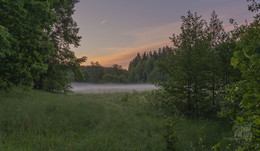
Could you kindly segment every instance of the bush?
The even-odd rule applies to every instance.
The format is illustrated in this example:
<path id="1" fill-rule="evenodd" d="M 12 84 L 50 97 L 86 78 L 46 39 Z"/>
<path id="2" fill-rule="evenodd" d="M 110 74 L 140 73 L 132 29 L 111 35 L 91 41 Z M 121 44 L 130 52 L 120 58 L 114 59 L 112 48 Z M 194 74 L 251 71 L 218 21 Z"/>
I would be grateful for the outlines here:
<path id="1" fill-rule="evenodd" d="M 155 90 L 146 94 L 146 98 L 148 101 L 149 105 L 159 110 L 160 114 L 167 115 L 173 115 L 177 117 L 186 117 L 190 118 L 191 117 L 186 107 L 186 101 L 184 98 L 183 100 L 179 99 L 176 97 L 171 95 L 165 91 L 163 90 Z M 222 101 L 217 102 L 215 106 L 212 106 L 211 102 L 210 102 L 205 99 L 197 103 L 198 113 L 197 111 L 197 116 L 200 118 L 204 118 L 208 119 L 214 117 L 214 119 L 217 115 L 217 114 L 219 103 L 222 103 Z M 195 117 L 195 115 L 192 115 L 192 117 Z M 211 112 L 214 110 L 216 112 Z"/>
<path id="2" fill-rule="evenodd" d="M 177 142 L 176 129 L 176 122 L 174 120 L 170 119 L 168 119 L 166 123 L 166 132 L 164 136 L 164 137 L 166 141 L 166 147 L 168 151 L 176 151 L 176 147 L 175 146 Z"/>
<path id="3" fill-rule="evenodd" d="M 147 101 L 150 106 L 158 110 L 159 114 L 166 115 L 179 115 L 179 111 L 177 110 L 174 102 L 174 98 L 173 98 L 168 95 L 162 90 L 155 90 L 148 92 L 145 96 Z"/>
<path id="4" fill-rule="evenodd" d="M 230 86 L 227 92 L 226 102 L 223 106 L 221 115 L 230 118 L 234 123 L 233 130 L 234 136 L 230 138 L 231 142 L 230 143 L 238 150 L 260 150 L 260 130 L 259 132 L 260 124 L 260 118 L 259 114 L 260 108 L 260 89 L 259 85 L 260 77 L 260 32 L 260 26 L 259 22 L 255 22 L 247 29 L 245 33 L 242 33 L 240 40 L 237 45 L 238 50 L 235 52 L 231 62 L 232 65 L 240 70 L 242 74 L 242 79 Z"/>

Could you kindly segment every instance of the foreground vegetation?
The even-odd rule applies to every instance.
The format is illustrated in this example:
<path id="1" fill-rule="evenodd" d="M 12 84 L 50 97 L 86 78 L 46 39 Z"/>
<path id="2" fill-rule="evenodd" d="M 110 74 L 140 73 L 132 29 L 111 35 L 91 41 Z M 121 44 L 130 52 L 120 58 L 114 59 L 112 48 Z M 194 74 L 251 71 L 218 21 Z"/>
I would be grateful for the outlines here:
<path id="1" fill-rule="evenodd" d="M 127 100 L 122 100 L 122 95 L 118 94 L 112 95 L 85 95 L 77 94 L 68 96 L 35 91 L 24 93 L 23 91 L 6 94 L 1 93 L 1 97 L 0 106 L 1 110 L 0 125 L 1 132 L 0 139 L 0 150 L 85 150 L 163 150 L 164 143 L 162 134 L 164 122 L 162 118 L 154 117 L 154 112 L 144 108 L 144 107 L 132 102 L 123 102 Z"/>
<path id="2" fill-rule="evenodd" d="M 84 94 L 75 94 L 69 95 L 55 94 L 38 91 L 25 92 L 20 89 L 17 89 L 10 93 L 0 92 L 0 150 L 17 150 L 21 151 L 40 150 L 131 150 L 153 150 L 157 151 L 162 150 L 166 150 L 166 145 L 165 140 L 167 127 L 165 124 L 165 118 L 159 114 L 158 110 L 155 110 L 148 101 L 147 96 L 150 93 L 116 94 L 104 94 L 100 95 Z M 207 151 L 226 135 L 228 130 L 227 127 L 229 125 L 219 120 L 189 120 L 183 119 L 177 121 L 177 129 L 176 137 L 179 150 L 189 150 L 193 148 L 200 151 L 202 146 Z"/>
<path id="3" fill-rule="evenodd" d="M 260 150 L 260 118 L 259 114 L 260 108 L 260 71 L 260 24 L 259 19 L 260 2 L 253 0 L 248 0 L 249 4 L 248 9 L 256 14 L 252 23 L 239 26 L 232 18 L 229 22 L 234 25 L 234 29 L 230 31 L 225 31 L 222 21 L 218 17 L 214 10 L 209 23 L 195 12 L 194 14 L 189 11 L 187 15 L 182 17 L 181 33 L 170 38 L 175 46 L 172 53 L 159 64 L 160 71 L 166 75 L 166 82 L 156 82 L 164 91 L 164 97 L 163 102 L 165 109 L 178 115 L 188 118 L 207 118 L 211 119 L 218 115 L 229 118 L 233 125 L 232 131 L 235 134 L 229 138 L 224 149 L 218 147 L 225 144 L 220 142 L 215 148 L 216 151 L 221 150 L 236 150 L 240 151 L 255 150 Z M 173 148 L 177 148 L 170 142 L 175 141 L 169 138 L 167 142 Z M 174 125 L 173 127 L 171 131 L 174 131 Z"/>
<path id="4" fill-rule="evenodd" d="M 131 150 L 232 150 L 244 151 L 251 150 L 260 150 L 260 86 L 260 17 L 259 13 L 260 3 L 256 0 L 248 0 L 248 10 L 255 14 L 254 21 L 240 26 L 231 18 L 230 23 L 235 27 L 227 32 L 215 11 L 211 15 L 210 22 L 208 22 L 195 12 L 188 11 L 187 15 L 181 17 L 181 34 L 171 36 L 174 47 L 165 47 L 153 53 L 138 55 L 130 62 L 128 71 L 124 70 L 119 64 L 106 69 L 97 63 L 92 63 L 91 67 L 82 67 L 85 78 L 89 82 L 141 83 L 149 81 L 153 81 L 163 90 L 146 94 L 80 95 L 76 94 L 70 95 L 51 94 L 44 92 L 31 90 L 31 88 L 44 90 L 56 93 L 70 93 L 70 80 L 83 78 L 83 74 L 80 69 L 80 64 L 85 61 L 86 57 L 76 58 L 75 54 L 70 50 L 70 46 L 78 46 L 81 37 L 77 35 L 79 29 L 73 20 L 74 6 L 79 0 L 28 1 L 28 0 L 13 1 L 0 0 L 0 123 L 0 150 Z M 14 87 L 23 85 L 30 92 L 24 92 L 19 89 L 6 93 Z M 227 118 L 230 123 L 219 119 L 218 115 Z"/>

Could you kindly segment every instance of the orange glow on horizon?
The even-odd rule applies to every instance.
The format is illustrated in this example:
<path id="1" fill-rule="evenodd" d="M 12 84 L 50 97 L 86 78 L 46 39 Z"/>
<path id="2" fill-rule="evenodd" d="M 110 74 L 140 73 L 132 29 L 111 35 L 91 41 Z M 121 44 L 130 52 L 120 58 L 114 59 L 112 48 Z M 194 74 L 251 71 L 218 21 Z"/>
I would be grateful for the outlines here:
<path id="1" fill-rule="evenodd" d="M 89 56 L 87 62 L 82 65 L 90 65 L 90 62 L 99 62 L 102 66 L 109 67 L 115 64 L 121 65 L 123 67 L 121 68 L 127 69 L 130 62 L 137 54 L 138 52 L 141 54 L 145 52 L 153 51 L 158 49 L 167 45 L 170 46 L 171 44 L 170 40 L 168 41 L 157 42 L 150 44 L 146 45 L 135 48 L 126 49 L 125 51 L 117 54 L 115 54 L 104 56 L 97 57 L 91 56 Z"/>

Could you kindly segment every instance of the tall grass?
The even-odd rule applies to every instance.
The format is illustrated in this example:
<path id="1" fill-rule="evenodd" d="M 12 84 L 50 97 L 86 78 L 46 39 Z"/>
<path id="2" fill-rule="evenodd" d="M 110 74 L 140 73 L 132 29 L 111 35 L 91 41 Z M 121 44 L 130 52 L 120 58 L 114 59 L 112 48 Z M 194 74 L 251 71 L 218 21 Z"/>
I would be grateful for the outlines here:
<path id="1" fill-rule="evenodd" d="M 0 150 L 38 151 L 47 150 L 95 150 L 164 150 L 163 129 L 164 119 L 155 116 L 154 112 L 140 104 L 130 100 L 134 98 L 125 98 L 124 94 L 82 95 L 78 94 L 68 95 L 52 94 L 38 91 L 24 92 L 18 89 L 13 92 L 7 94 L 2 92 L 0 94 Z"/>
<path id="2" fill-rule="evenodd" d="M 231 127 L 233 127 L 228 122 L 224 120 L 214 119 L 205 120 L 199 119 L 190 120 L 184 119 L 180 119 L 182 120 L 177 120 L 176 131 L 177 142 L 175 146 L 177 151 L 208 151 L 213 150 L 213 146 L 227 137 L 232 135 Z"/>
<path id="3" fill-rule="evenodd" d="M 0 92 L 0 150 L 7 151 L 66 151 L 115 151 L 119 150 L 140 151 L 162 151 L 166 150 L 166 140 L 164 139 L 166 134 L 165 117 L 159 114 L 157 110 L 150 106 L 148 101 L 145 96 L 146 93 L 104 94 L 75 94 L 69 95 L 55 94 L 39 91 L 33 91 L 25 92 L 20 89 L 16 89 L 10 93 Z M 191 120 L 183 119 L 181 120 L 176 120 L 176 134 L 174 134 L 177 139 L 174 145 L 177 151 L 194 150 L 202 151 L 203 150 L 210 150 L 212 146 L 229 134 L 230 128 L 227 123 L 220 120 Z"/>

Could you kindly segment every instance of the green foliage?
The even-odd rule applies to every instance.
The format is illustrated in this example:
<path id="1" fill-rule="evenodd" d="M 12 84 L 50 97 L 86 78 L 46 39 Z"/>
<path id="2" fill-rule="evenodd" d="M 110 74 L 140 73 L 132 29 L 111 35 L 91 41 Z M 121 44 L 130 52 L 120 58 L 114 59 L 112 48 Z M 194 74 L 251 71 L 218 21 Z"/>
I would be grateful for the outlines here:
<path id="1" fill-rule="evenodd" d="M 83 74 L 80 69 L 80 64 L 86 61 L 86 57 L 78 58 L 74 55 L 76 54 L 70 50 L 70 46 L 78 47 L 81 37 L 77 35 L 79 31 L 76 23 L 71 16 L 74 14 L 74 8 L 75 4 L 79 2 L 78 0 L 66 0 L 62 1 L 56 0 L 58 1 L 52 1 L 50 4 L 51 9 L 54 11 L 55 20 L 47 31 L 48 38 L 54 46 L 54 50 L 51 55 L 48 59 L 44 60 L 47 65 L 48 63 L 48 68 L 47 73 L 41 74 L 40 78 L 35 80 L 34 88 L 40 89 L 44 89 L 53 92 L 68 92 L 70 89 L 70 85 L 69 87 L 70 81 L 68 75 L 68 71 L 72 71 L 76 79 L 83 77 Z M 55 83 L 54 85 L 50 85 L 51 83 Z M 51 78 L 53 75 L 54 79 Z"/>
<path id="2" fill-rule="evenodd" d="M 182 116 L 185 111 L 181 110 L 177 110 L 181 107 L 175 105 L 180 105 L 174 102 L 175 98 L 168 96 L 163 92 L 161 90 L 153 91 L 146 94 L 146 98 L 148 102 L 147 105 L 152 107 L 156 109 L 159 114 L 167 119 L 166 126 L 166 130 L 164 136 L 168 150 L 194 150 L 203 151 L 203 150 L 207 151 L 212 149 L 217 142 L 221 142 L 217 148 L 222 150 L 226 150 L 226 143 L 228 146 L 229 142 L 224 138 L 232 136 L 232 126 L 229 121 L 223 119 L 219 119 L 213 118 L 205 120 L 201 119 L 188 119 Z"/>
<path id="3" fill-rule="evenodd" d="M 128 76 L 129 82 L 134 83 L 141 83 L 152 82 L 152 83 L 161 81 L 165 81 L 165 76 L 161 73 L 159 71 L 157 67 L 159 60 L 164 60 L 165 57 L 170 53 L 171 53 L 172 49 L 171 47 L 166 46 L 162 48 L 160 48 L 152 53 L 151 50 L 148 55 L 145 51 L 141 56 L 139 53 L 138 53 L 136 57 L 131 61 L 130 60 L 128 71 Z"/>
<path id="4" fill-rule="evenodd" d="M 102 78 L 102 83 L 127 83 L 127 79 L 126 79 L 125 75 L 119 75 L 119 76 L 111 74 L 105 74 Z"/>
<path id="5" fill-rule="evenodd" d="M 55 92 L 67 91 L 69 82 L 67 74 L 68 70 L 74 71 L 75 76 L 82 76 L 81 72 L 79 68 L 80 63 L 84 62 L 87 58 L 76 58 L 74 53 L 70 49 L 70 45 L 78 46 L 80 38 L 77 34 L 78 32 L 77 24 L 73 21 L 72 16 L 74 12 L 73 8 L 77 0 L 67 0 L 61 1 L 57 0 L 51 1 L 30 1 L 26 0 L 14 1 L 10 1 L 0 0 L 0 6 L 1 48 L 1 73 L 0 84 L 2 88 L 9 89 L 12 84 L 19 85 L 19 84 L 30 87 L 41 89 L 48 87 L 47 90 Z M 52 83 L 51 76 L 55 77 L 60 76 L 66 78 L 56 78 L 56 84 L 50 87 L 49 85 L 43 85 L 47 83 Z M 55 71 L 57 70 L 63 70 L 61 71 Z"/>
<path id="6" fill-rule="evenodd" d="M 126 70 L 122 68 L 122 66 L 115 64 L 111 67 L 105 67 L 101 66 L 98 62 L 94 63 L 92 62 L 91 66 L 82 66 L 81 69 L 82 69 L 84 73 L 85 79 L 79 79 L 75 81 L 79 81 L 95 83 L 128 83 L 127 75 L 127 71 Z"/>
<path id="7" fill-rule="evenodd" d="M 260 70 L 260 53 L 257 51 L 260 47 L 260 27 L 259 22 L 256 21 L 249 26 L 245 32 L 241 33 L 241 37 L 237 44 L 237 50 L 234 54 L 231 64 L 236 68 L 240 70 L 242 74 L 242 79 L 231 86 L 228 90 L 226 100 L 227 102 L 223 105 L 222 114 L 220 115 L 230 117 L 234 122 L 233 130 L 235 135 L 231 139 L 233 146 L 235 146 L 236 150 L 260 150 L 260 139 L 259 141 L 260 133 L 259 129 L 260 127 L 260 118 L 259 114 L 260 108 Z"/>
<path id="8" fill-rule="evenodd" d="M 177 138 L 177 142 L 175 143 L 175 147 L 177 151 L 184 151 L 188 150 L 201 151 L 207 151 L 212 150 L 213 147 L 217 142 L 226 140 L 225 139 L 225 137 L 228 137 L 232 135 L 231 125 L 228 121 L 221 119 L 215 119 L 205 120 L 197 119 L 189 120 L 184 118 L 182 119 L 175 119 L 176 126 L 175 127 L 176 134 L 175 135 Z"/>
<path id="9" fill-rule="evenodd" d="M 126 70 L 122 68 L 122 66 L 115 64 L 111 67 L 108 67 L 104 68 L 104 71 L 105 73 L 102 78 L 102 83 L 128 83 L 128 81 L 126 77 L 127 76 L 127 72 Z"/>
<path id="10" fill-rule="evenodd" d="M 4 27 L 0 25 L 0 63 L 0 89 L 9 89 L 12 83 L 11 81 L 14 81 L 16 77 L 14 75 L 10 74 L 16 70 L 17 64 L 15 63 L 9 63 L 8 60 L 10 60 L 16 57 L 14 51 L 12 51 L 12 47 L 11 45 L 15 43 L 14 40 L 9 33 Z"/>
<path id="11" fill-rule="evenodd" d="M 41 76 L 45 77 L 41 79 L 42 85 L 42 89 L 46 90 L 50 92 L 61 93 L 69 93 L 71 88 L 70 83 L 70 79 L 69 81 L 67 70 L 63 69 L 62 67 L 57 64 L 53 64 L 48 66 L 48 72 L 45 74 Z M 50 74 L 51 73 L 53 74 Z"/>
<path id="12" fill-rule="evenodd" d="M 177 110 L 184 116 L 191 118 L 198 117 L 205 117 L 216 116 L 217 111 L 220 109 L 220 104 L 224 101 L 226 86 L 236 79 L 236 71 L 230 66 L 230 58 L 234 50 L 234 40 L 229 37 L 229 33 L 225 32 L 221 22 L 215 12 L 212 13 L 210 22 L 209 24 L 200 16 L 197 13 L 193 14 L 189 11 L 187 16 L 182 16 L 181 34 L 177 35 L 173 35 L 171 39 L 175 47 L 158 65 L 159 71 L 166 75 L 167 79 L 166 82 L 157 82 L 158 85 L 163 88 L 167 95 L 171 96 L 173 103 L 172 109 Z"/>
<path id="13" fill-rule="evenodd" d="M 203 86 L 198 85 L 204 83 L 203 81 L 199 81 L 200 78 L 205 77 L 205 73 L 199 65 L 208 60 L 204 60 L 206 53 L 204 53 L 207 47 L 203 48 L 203 44 L 206 42 L 203 34 L 205 30 L 203 28 L 206 23 L 196 13 L 194 15 L 189 11 L 187 16 L 182 16 L 182 24 L 181 29 L 182 33 L 178 36 L 173 36 L 172 40 L 177 49 L 175 49 L 173 53 L 160 63 L 159 67 L 162 72 L 166 73 L 167 81 L 163 83 L 157 83 L 170 95 L 174 95 L 176 104 L 184 104 L 184 107 L 179 106 L 178 110 L 183 111 L 186 116 L 194 116 L 198 110 L 197 105 L 200 96 L 204 95 L 198 90 L 203 90 Z"/>
<path id="14" fill-rule="evenodd" d="M 176 124 L 174 120 L 170 119 L 168 119 L 166 123 L 166 133 L 164 137 L 165 137 L 166 141 L 166 147 L 167 145 L 166 149 L 169 151 L 177 151 L 176 148 L 177 141 L 176 132 Z"/>
<path id="15" fill-rule="evenodd" d="M 124 102 L 128 102 L 130 97 L 130 95 L 131 94 L 127 93 L 120 99 Z"/>
<path id="16" fill-rule="evenodd" d="M 28 1 L 24 0 L 18 1 L 6 1 L 0 0 L 0 24 L 5 27 L 8 32 L 12 38 L 9 42 L 11 46 L 10 51 L 16 56 L 5 56 L 9 58 L 9 59 L 2 63 L 3 67 L 7 67 L 7 69 L 3 69 L 7 72 L 5 82 L 15 84 L 21 84 L 29 86 L 33 85 L 33 79 L 38 79 L 40 75 L 47 71 L 47 64 L 43 61 L 48 58 L 53 50 L 53 45 L 49 40 L 46 32 L 50 27 L 54 20 L 54 13 L 50 7 L 50 2 Z M 10 84 L 7 86 L 10 87 Z"/>
<path id="17" fill-rule="evenodd" d="M 159 115 L 168 116 L 183 116 L 183 112 L 185 112 L 185 110 L 180 110 L 185 108 L 183 102 L 175 102 L 176 98 L 173 96 L 169 95 L 162 90 L 155 90 L 153 91 L 148 92 L 145 96 L 148 102 L 148 105 L 156 109 L 157 110 Z"/>

